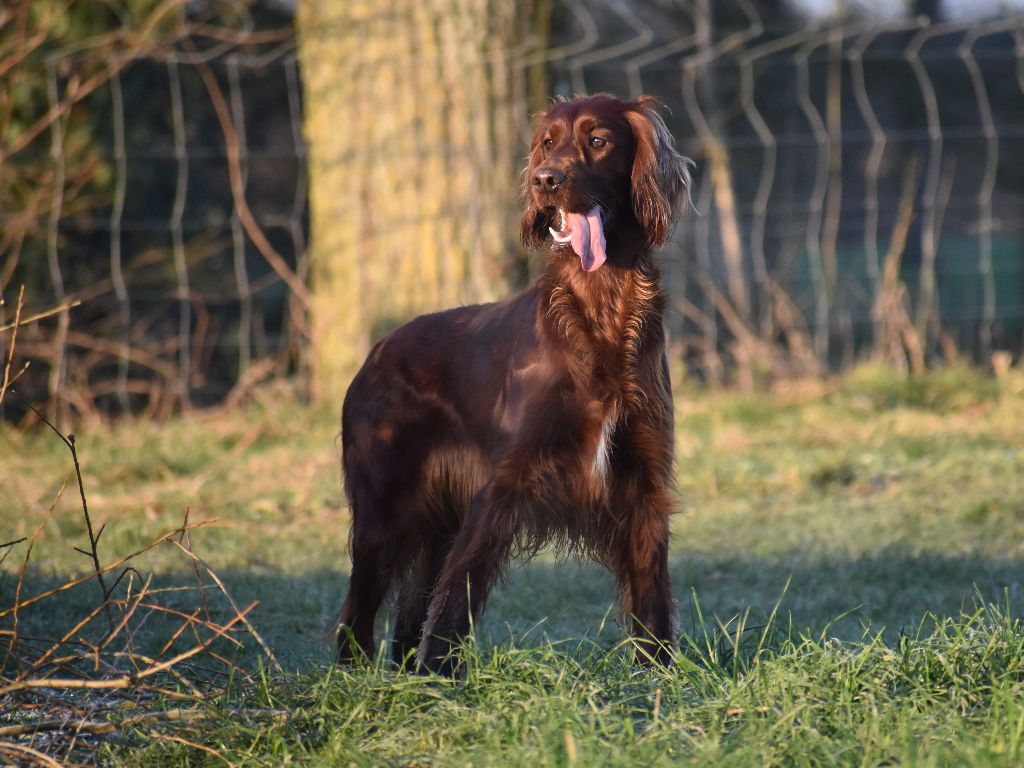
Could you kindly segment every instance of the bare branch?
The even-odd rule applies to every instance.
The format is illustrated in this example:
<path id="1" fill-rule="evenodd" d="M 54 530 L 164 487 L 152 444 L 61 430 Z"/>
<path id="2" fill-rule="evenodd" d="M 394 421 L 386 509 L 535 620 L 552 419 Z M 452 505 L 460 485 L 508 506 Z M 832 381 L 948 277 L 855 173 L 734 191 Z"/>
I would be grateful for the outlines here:
<path id="1" fill-rule="evenodd" d="M 133 727 L 155 726 L 167 724 L 204 722 L 223 717 L 239 718 L 243 717 L 270 718 L 281 721 L 288 718 L 290 714 L 287 710 L 273 709 L 232 709 L 222 710 L 200 709 L 171 709 L 165 711 L 145 713 L 107 721 L 101 721 L 85 719 L 50 719 L 0 727 L 0 737 L 9 737 L 51 731 L 73 731 L 97 735 L 108 735 Z"/>
<path id="2" fill-rule="evenodd" d="M 67 678 L 24 679 L 0 688 L 0 696 L 27 689 L 124 689 L 138 686 L 142 680 L 164 671 L 185 660 L 197 655 L 218 639 L 222 637 L 236 624 L 245 620 L 245 615 L 256 606 L 258 602 L 253 602 L 247 608 L 240 612 L 226 624 L 215 628 L 211 636 L 199 644 L 167 660 L 152 665 L 138 672 L 124 674 L 114 678 L 90 680 Z"/>

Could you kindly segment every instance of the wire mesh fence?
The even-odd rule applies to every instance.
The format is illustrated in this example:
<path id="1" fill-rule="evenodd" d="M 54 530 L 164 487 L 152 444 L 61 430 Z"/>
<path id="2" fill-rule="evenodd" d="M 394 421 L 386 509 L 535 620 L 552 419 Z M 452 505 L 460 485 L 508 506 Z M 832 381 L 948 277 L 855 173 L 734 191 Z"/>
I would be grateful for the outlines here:
<path id="1" fill-rule="evenodd" d="M 665 3 L 568 0 L 545 5 L 544 24 L 508 47 L 482 50 L 494 69 L 508 73 L 500 89 L 507 97 L 511 149 L 469 135 L 466 151 L 478 155 L 482 146 L 525 157 L 530 111 L 544 108 L 543 95 L 609 91 L 625 97 L 651 93 L 665 101 L 677 143 L 698 163 L 693 203 L 661 257 L 671 307 L 667 323 L 674 351 L 693 372 L 715 379 L 821 373 L 875 354 L 913 371 L 940 356 L 964 353 L 984 362 L 1002 350 L 1019 356 L 1024 332 L 1024 16 L 945 22 L 925 18 L 796 18 L 746 0 Z M 223 399 L 270 375 L 307 375 L 310 335 L 307 250 L 309 157 L 303 135 L 303 81 L 295 35 L 287 28 L 257 39 L 252 34 L 199 48 L 182 38 L 160 49 L 109 60 L 91 92 L 80 98 L 82 49 L 53 51 L 44 59 L 48 132 L 6 156 L 34 158 L 46 170 L 34 212 L 6 211 L 0 283 L 8 300 L 0 326 L 11 321 L 10 289 L 27 283 L 31 305 L 82 303 L 21 330 L 16 354 L 33 362 L 22 388 L 84 413 L 147 409 L 156 414 Z M 524 261 L 514 242 L 517 201 L 508 194 L 503 252 L 473 255 L 506 267 Z M 443 34 L 436 51 L 396 45 L 392 52 L 426 73 L 444 65 Z M 353 43 L 351 72 L 366 72 L 381 50 Z M 386 145 L 368 140 L 360 167 L 371 170 Z M 466 159 L 448 150 L 432 172 L 446 174 Z M 437 226 L 433 242 L 415 246 L 443 251 L 452 228 Z M 336 37 L 366 35 L 365 26 L 312 31 Z M 399 267 L 383 259 L 383 273 Z"/>
<path id="2" fill-rule="evenodd" d="M 699 366 L 720 376 L 723 352 L 743 369 L 752 355 L 771 356 L 773 340 L 791 352 L 783 362 L 821 370 L 846 365 L 869 350 L 912 369 L 941 352 L 957 350 L 987 361 L 995 349 L 1020 351 L 1022 322 L 1021 169 L 1021 18 L 934 23 L 923 17 L 903 20 L 854 19 L 773 30 L 749 5 L 739 4 L 747 23 L 717 34 L 695 13 L 690 50 L 673 64 L 679 135 L 688 136 L 703 169 L 697 207 L 705 216 L 682 230 L 675 274 L 676 331 L 686 338 L 688 318 L 697 330 L 692 350 Z M 631 89 L 646 86 L 634 60 L 624 66 Z M 652 54 L 644 53 L 641 62 L 650 67 Z"/>
<path id="3" fill-rule="evenodd" d="M 7 247 L 3 287 L 28 282 L 33 304 L 76 305 L 69 311 L 21 329 L 15 354 L 32 362 L 20 386 L 36 400 L 48 399 L 58 412 L 72 407 L 85 415 L 142 410 L 160 416 L 179 408 L 221 401 L 233 390 L 272 375 L 303 370 L 306 320 L 296 298 L 306 274 L 306 173 L 299 79 L 292 32 L 263 35 L 273 44 L 253 44 L 252 33 L 199 49 L 190 39 L 125 60 L 110 60 L 97 86 L 81 97 L 83 77 L 107 51 L 76 48 L 49 53 L 44 59 L 49 141 L 48 158 L 33 158 L 32 147 L 13 159 L 47 166 L 34 218 L 38 227 Z M 15 212 L 7 212 L 6 222 L 13 231 L 18 222 Z"/>

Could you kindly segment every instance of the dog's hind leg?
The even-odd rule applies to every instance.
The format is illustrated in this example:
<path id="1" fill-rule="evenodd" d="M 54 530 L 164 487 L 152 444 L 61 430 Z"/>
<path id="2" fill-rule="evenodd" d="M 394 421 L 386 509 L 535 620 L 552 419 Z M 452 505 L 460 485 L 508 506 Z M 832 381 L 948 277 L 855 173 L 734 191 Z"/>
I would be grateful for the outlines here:
<path id="1" fill-rule="evenodd" d="M 514 491 L 497 494 L 489 484 L 474 497 L 471 511 L 451 548 L 433 591 L 418 654 L 418 662 L 428 670 L 452 677 L 458 673 L 460 664 L 452 653 L 458 641 L 468 634 L 472 620 L 479 615 L 492 587 L 500 574 L 513 544 L 517 529 L 513 518 L 517 499 Z"/>
<path id="2" fill-rule="evenodd" d="M 405 576 L 399 589 L 396 621 L 392 649 L 393 660 L 400 665 L 415 663 L 414 656 L 421 640 L 422 631 L 427 615 L 431 595 L 451 544 L 449 537 L 438 537 L 426 542 L 416 558 L 413 566 Z"/>
<path id="3" fill-rule="evenodd" d="M 382 478 L 371 470 L 380 464 L 386 467 L 389 456 L 378 450 L 365 450 L 360 453 L 349 452 L 345 457 L 346 483 L 352 510 L 350 549 L 352 564 L 348 593 L 339 619 L 338 646 L 339 662 L 349 662 L 360 653 L 372 656 L 374 652 L 374 624 L 376 616 L 396 577 L 408 564 L 410 539 L 400 522 L 408 493 L 389 477 Z"/>
<path id="4" fill-rule="evenodd" d="M 339 661 L 343 663 L 350 662 L 360 653 L 372 656 L 374 652 L 374 624 L 377 613 L 390 587 L 397 566 L 396 559 L 396 542 L 374 532 L 361 530 L 359 523 L 354 523 L 351 549 L 352 565 L 348 594 L 341 612 L 337 641 Z"/>

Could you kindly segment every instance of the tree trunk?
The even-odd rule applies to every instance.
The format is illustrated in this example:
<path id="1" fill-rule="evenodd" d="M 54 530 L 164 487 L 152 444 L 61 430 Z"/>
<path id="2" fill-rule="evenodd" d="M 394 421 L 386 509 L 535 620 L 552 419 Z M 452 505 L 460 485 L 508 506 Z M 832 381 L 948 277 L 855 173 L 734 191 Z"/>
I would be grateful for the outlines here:
<path id="1" fill-rule="evenodd" d="M 418 313 L 487 299 L 503 292 L 504 274 L 515 259 L 517 172 L 525 147 L 518 113 L 525 113 L 522 77 L 510 64 L 524 18 L 523 4 L 491 0 L 306 0 L 298 5 L 299 53 L 303 75 L 305 124 L 310 176 L 310 258 L 314 316 L 314 394 L 336 400 L 376 339 Z"/>

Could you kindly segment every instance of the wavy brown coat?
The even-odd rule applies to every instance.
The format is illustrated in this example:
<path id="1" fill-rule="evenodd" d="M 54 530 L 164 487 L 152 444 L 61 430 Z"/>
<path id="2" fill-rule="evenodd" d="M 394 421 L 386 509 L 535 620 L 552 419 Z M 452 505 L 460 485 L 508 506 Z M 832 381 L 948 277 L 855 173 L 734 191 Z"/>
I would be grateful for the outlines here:
<path id="1" fill-rule="evenodd" d="M 615 572 L 622 608 L 648 659 L 667 660 L 673 640 L 674 607 L 667 564 L 673 457 L 673 413 L 662 320 L 664 301 L 651 251 L 663 244 L 687 195 L 690 162 L 677 153 L 652 97 L 625 101 L 599 95 L 557 102 L 537 123 L 525 176 L 521 237 L 526 245 L 548 250 L 546 271 L 524 291 L 502 302 L 458 308 L 419 317 L 391 333 L 374 347 L 348 390 L 342 413 L 342 464 L 352 513 L 350 586 L 339 620 L 339 658 L 374 652 L 374 618 L 392 586 L 399 596 L 392 654 L 400 663 L 415 656 L 422 668 L 452 675 L 459 666 L 452 647 L 466 633 L 510 559 L 550 544 L 595 558 Z M 553 243 L 550 233 L 569 215 L 593 210 L 599 207 L 608 261 L 589 272 L 571 245 Z"/>

